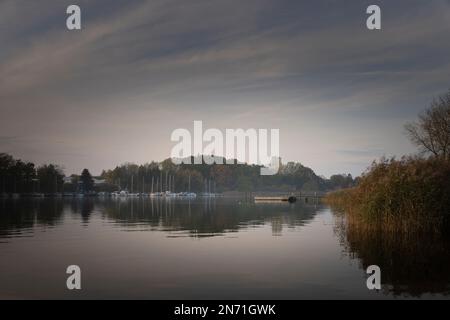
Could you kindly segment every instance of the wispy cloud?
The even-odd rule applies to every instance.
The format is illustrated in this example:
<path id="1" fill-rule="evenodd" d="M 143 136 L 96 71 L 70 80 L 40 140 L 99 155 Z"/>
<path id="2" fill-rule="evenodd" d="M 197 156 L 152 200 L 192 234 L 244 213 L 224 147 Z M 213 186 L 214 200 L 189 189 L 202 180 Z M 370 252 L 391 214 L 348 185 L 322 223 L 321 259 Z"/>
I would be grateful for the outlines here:
<path id="1" fill-rule="evenodd" d="M 376 147 L 376 153 L 411 150 L 399 130 L 406 119 L 411 119 L 430 99 L 448 88 L 450 45 L 450 3 L 444 0 L 422 1 L 382 1 L 383 27 L 378 33 L 365 30 L 365 6 L 359 1 L 278 1 L 260 0 L 240 1 L 200 0 L 192 1 L 160 0 L 148 1 L 138 0 L 116 3 L 107 0 L 78 2 L 82 9 L 83 29 L 77 33 L 65 30 L 65 8 L 71 1 L 49 1 L 4 0 L 0 5 L 0 109 L 0 136 L 37 136 L 48 144 L 39 148 L 55 154 L 92 154 L 82 165 L 66 156 L 68 170 L 78 170 L 79 165 L 100 168 L 110 166 L 131 155 L 130 161 L 168 157 L 171 145 L 169 138 L 170 128 L 188 124 L 193 120 L 202 119 L 212 126 L 262 127 L 268 125 L 278 126 L 292 140 L 305 133 L 297 125 L 300 121 L 330 158 L 351 160 L 366 144 L 358 142 L 348 150 L 347 144 L 351 134 L 358 135 L 357 141 L 370 140 Z M 328 173 L 338 168 L 302 152 L 294 152 L 285 147 L 287 158 L 316 163 L 319 171 Z M 328 145 L 321 140 L 320 132 L 333 132 Z M 34 155 L 35 150 L 20 150 L 24 154 Z M 136 150 L 140 144 L 151 151 Z M 54 143 L 55 139 L 65 141 L 64 145 Z M 348 132 L 347 128 L 357 129 L 361 132 Z M 9 144 L 11 152 L 20 149 Z"/>

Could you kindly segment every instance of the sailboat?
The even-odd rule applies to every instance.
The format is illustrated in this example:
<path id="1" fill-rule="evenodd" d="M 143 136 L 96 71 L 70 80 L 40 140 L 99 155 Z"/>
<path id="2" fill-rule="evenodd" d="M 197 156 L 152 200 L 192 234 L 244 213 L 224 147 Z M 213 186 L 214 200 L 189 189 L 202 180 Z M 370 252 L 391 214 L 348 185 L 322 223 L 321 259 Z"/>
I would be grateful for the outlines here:
<path id="1" fill-rule="evenodd" d="M 128 196 L 133 197 L 139 197 L 140 194 L 138 193 L 133 193 L 134 177 L 134 175 L 132 175 L 131 180 L 131 193 L 128 194 Z"/>
<path id="2" fill-rule="evenodd" d="M 160 197 L 162 196 L 162 192 L 158 192 L 159 182 L 160 184 L 158 177 L 156 180 L 156 192 L 154 192 L 153 185 L 154 179 L 152 175 L 152 181 L 150 197 Z"/>

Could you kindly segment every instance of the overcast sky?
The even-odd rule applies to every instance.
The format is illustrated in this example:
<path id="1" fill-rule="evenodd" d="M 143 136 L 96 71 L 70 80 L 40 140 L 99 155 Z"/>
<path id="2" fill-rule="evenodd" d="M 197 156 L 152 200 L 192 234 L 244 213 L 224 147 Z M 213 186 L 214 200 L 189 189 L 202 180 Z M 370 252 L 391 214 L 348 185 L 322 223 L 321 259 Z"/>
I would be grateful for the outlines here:
<path id="1" fill-rule="evenodd" d="M 450 0 L 413 1 L 318 1 L 242 0 L 64 1 L 1 0 L 0 7 L 0 151 L 38 164 L 52 162 L 64 166 L 66 174 L 78 173 L 85 167 L 96 173 L 127 161 L 141 163 L 168 158 L 174 143 L 170 141 L 170 133 L 177 128 L 193 129 L 193 120 L 202 120 L 206 128 L 280 128 L 280 150 L 283 161 L 298 161 L 323 175 L 348 172 L 358 176 L 376 157 L 413 153 L 415 149 L 405 136 L 403 126 L 426 107 L 432 98 L 450 89 Z M 75 2 L 82 9 L 82 31 L 66 30 L 66 7 Z M 382 31 L 369 31 L 366 27 L 366 7 L 377 3 L 382 9 Z"/>

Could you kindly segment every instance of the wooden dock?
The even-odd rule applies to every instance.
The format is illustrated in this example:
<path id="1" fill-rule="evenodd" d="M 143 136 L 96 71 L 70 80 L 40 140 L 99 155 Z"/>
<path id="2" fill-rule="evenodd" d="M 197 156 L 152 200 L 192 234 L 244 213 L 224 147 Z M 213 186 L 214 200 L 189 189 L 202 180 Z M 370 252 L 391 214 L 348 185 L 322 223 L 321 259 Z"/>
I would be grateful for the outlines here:
<path id="1" fill-rule="evenodd" d="M 254 198 L 255 202 L 286 202 L 293 203 L 297 200 L 295 196 L 255 196 Z"/>
<path id="2" fill-rule="evenodd" d="M 293 203 L 299 200 L 306 203 L 310 202 L 317 203 L 324 197 L 325 193 L 321 192 L 294 192 L 288 195 L 285 193 L 280 193 L 278 194 L 273 192 L 266 195 L 260 193 L 254 197 L 254 202 L 286 202 Z"/>

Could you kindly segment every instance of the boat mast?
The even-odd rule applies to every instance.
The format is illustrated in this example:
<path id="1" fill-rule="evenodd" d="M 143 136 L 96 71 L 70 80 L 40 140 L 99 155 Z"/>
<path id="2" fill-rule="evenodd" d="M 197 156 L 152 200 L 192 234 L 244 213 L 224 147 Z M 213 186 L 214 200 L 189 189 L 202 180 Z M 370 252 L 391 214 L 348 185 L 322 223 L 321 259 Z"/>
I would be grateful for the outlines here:
<path id="1" fill-rule="evenodd" d="M 168 180 L 168 173 L 166 170 L 165 179 L 165 188 L 167 192 Z"/>
<path id="2" fill-rule="evenodd" d="M 154 178 L 152 175 L 151 189 L 151 193 L 153 194 L 153 186 Z"/>

